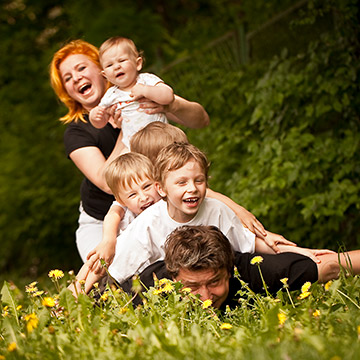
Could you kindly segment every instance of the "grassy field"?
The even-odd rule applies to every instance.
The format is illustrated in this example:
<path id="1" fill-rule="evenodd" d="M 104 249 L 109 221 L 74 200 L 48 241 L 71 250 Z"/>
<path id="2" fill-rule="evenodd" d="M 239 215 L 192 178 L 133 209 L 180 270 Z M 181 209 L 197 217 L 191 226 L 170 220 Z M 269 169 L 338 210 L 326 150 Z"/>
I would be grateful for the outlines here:
<path id="1" fill-rule="evenodd" d="M 276 297 L 254 294 L 240 278 L 242 286 L 237 307 L 221 313 L 212 307 L 207 301 L 203 302 L 185 289 L 181 289 L 181 284 L 160 280 L 156 286 L 145 291 L 143 305 L 133 308 L 130 296 L 119 289 L 109 287 L 101 296 L 95 291 L 89 296 L 82 295 L 76 300 L 66 288 L 74 276 L 60 271 L 49 272 L 50 284 L 45 289 L 41 283 L 33 282 L 20 289 L 13 283 L 4 282 L 1 292 L 0 341 L 0 359 L 115 359 L 120 358 L 135 359 L 238 359 L 358 359 L 360 354 L 360 277 L 345 276 L 324 285 L 306 283 L 300 291 L 288 292 L 285 278 L 283 288 Z"/>

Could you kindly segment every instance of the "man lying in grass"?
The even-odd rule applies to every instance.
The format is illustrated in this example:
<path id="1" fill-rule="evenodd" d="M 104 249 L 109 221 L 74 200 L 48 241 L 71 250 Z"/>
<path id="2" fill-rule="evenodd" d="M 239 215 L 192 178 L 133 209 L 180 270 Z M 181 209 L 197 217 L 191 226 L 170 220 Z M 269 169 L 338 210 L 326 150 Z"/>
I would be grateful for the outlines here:
<path id="1" fill-rule="evenodd" d="M 323 259 L 321 263 L 330 269 L 327 278 L 319 279 L 318 265 L 308 257 L 295 253 L 290 252 L 278 254 L 241 253 L 233 251 L 230 242 L 219 229 L 213 226 L 185 226 L 176 228 L 168 237 L 165 244 L 165 260 L 159 261 L 151 265 L 140 274 L 140 280 L 147 287 L 154 286 L 153 273 L 159 279 L 166 278 L 181 282 L 184 287 L 191 289 L 192 293 L 199 294 L 202 301 L 210 299 L 214 307 L 224 309 L 226 305 L 233 307 L 237 304 L 235 295 L 241 289 L 242 285 L 235 275 L 239 276 L 254 292 L 263 292 L 264 281 L 270 293 L 275 293 L 283 287 L 282 280 L 286 278 L 290 290 L 300 289 L 304 283 L 309 282 L 313 283 L 317 281 L 325 282 L 338 276 L 340 271 L 338 256 L 343 267 L 348 271 L 359 274 L 360 270 L 359 260 L 360 256 L 360 251 L 351 251 L 345 254 L 328 254 L 327 260 Z M 132 279 L 129 279 L 120 285 L 126 292 L 131 292 Z M 139 296 L 134 299 L 134 304 L 139 304 L 142 300 Z M 258 267 L 253 264 L 260 263 L 262 279 Z M 234 265 L 236 269 L 237 274 L 234 274 Z"/>

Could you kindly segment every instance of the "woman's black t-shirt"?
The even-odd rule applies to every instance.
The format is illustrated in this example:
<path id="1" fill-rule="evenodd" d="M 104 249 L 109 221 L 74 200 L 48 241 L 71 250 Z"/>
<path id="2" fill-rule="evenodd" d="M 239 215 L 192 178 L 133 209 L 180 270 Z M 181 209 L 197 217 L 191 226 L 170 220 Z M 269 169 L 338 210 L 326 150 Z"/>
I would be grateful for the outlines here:
<path id="1" fill-rule="evenodd" d="M 100 129 L 93 127 L 89 121 L 86 123 L 79 121 L 70 123 L 67 127 L 64 134 L 64 140 L 65 148 L 68 158 L 72 151 L 84 147 L 98 147 L 106 159 L 110 156 L 120 132 L 120 129 L 114 127 L 108 123 L 104 128 Z M 99 220 L 103 220 L 111 205 L 114 200 L 113 196 L 104 192 L 96 186 L 85 177 L 84 177 L 80 189 L 82 205 L 87 214 Z M 87 115 L 85 120 L 88 120 Z"/>

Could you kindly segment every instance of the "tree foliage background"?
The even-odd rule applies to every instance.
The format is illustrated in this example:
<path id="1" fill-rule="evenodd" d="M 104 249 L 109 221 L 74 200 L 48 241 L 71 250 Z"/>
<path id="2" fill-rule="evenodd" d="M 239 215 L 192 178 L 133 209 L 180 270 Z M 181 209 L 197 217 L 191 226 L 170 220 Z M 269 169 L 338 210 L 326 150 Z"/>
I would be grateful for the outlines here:
<path id="1" fill-rule="evenodd" d="M 150 1 L 74 1 L 15 0 L 2 2 L 0 14 L 0 119 L 2 130 L 0 145 L 0 235 L 1 247 L 0 272 L 16 272 L 33 276 L 50 268 L 76 269 L 81 263 L 73 240 L 77 222 L 81 174 L 65 156 L 62 140 L 64 128 L 57 120 L 67 111 L 56 99 L 49 84 L 48 69 L 52 54 L 70 39 L 82 38 L 98 46 L 108 37 L 121 34 L 132 38 L 145 53 L 148 68 L 156 72 L 172 85 L 178 94 L 203 104 L 211 118 L 211 124 L 207 129 L 187 131 L 192 142 L 206 151 L 212 163 L 211 187 L 228 195 L 254 213 L 268 228 L 306 246 L 338 248 L 339 243 L 350 249 L 360 247 L 359 222 L 359 174 L 360 170 L 359 149 L 359 2 L 354 0 L 326 1 L 302 1 L 302 6 L 285 22 L 280 20 L 260 33 L 255 32 L 275 16 L 294 6 L 294 1 L 206 0 Z M 240 64 L 228 57 L 227 61 L 210 51 L 208 44 L 222 35 L 241 28 L 257 36 L 252 38 L 249 64 Z M 169 68 L 165 65 L 187 56 L 191 59 Z"/>

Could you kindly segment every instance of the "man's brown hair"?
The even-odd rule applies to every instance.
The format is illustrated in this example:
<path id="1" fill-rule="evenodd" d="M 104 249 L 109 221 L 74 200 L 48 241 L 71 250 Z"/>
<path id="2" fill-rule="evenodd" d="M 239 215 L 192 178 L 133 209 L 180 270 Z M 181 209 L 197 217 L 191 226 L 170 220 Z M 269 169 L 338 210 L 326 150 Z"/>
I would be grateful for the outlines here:
<path id="1" fill-rule="evenodd" d="M 200 226 L 183 226 L 176 229 L 168 235 L 165 245 L 165 262 L 167 270 L 172 277 L 175 279 L 181 269 L 196 271 L 210 269 L 217 271 L 224 268 L 231 274 L 234 264 L 234 254 L 230 243 L 226 236 L 215 226 Z"/>

